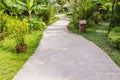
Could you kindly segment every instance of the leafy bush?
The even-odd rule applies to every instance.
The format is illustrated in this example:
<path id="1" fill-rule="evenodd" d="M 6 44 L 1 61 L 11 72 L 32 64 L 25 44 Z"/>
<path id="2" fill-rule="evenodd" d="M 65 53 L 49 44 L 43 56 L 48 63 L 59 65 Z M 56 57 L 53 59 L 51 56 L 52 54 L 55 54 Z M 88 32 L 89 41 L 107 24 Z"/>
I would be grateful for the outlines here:
<path id="1" fill-rule="evenodd" d="M 114 27 L 116 26 L 120 26 L 120 21 L 119 23 L 120 19 L 120 12 L 119 14 L 120 10 L 120 2 L 117 2 L 115 5 L 114 15 L 112 23 Z"/>
<path id="2" fill-rule="evenodd" d="M 79 20 L 75 17 L 72 16 L 72 18 L 68 26 L 68 29 L 72 30 L 79 29 Z"/>
<path id="3" fill-rule="evenodd" d="M 110 44 L 114 47 L 118 48 L 119 50 L 120 48 L 120 27 L 115 27 L 115 29 L 114 27 L 109 35 Z"/>
<path id="4" fill-rule="evenodd" d="M 8 15 L 4 13 L 3 9 L 1 12 L 0 10 L 0 32 L 2 33 L 3 32 L 3 28 L 5 28 L 6 18 L 7 20 Z"/>
<path id="5" fill-rule="evenodd" d="M 35 18 L 31 18 L 33 19 L 29 19 L 28 22 L 30 26 L 30 31 L 33 30 L 39 30 L 43 31 L 46 27 L 46 25 L 42 20 Z"/>
<path id="6" fill-rule="evenodd" d="M 1 10 L 0 13 L 0 40 L 4 40 L 5 36 L 7 35 L 7 31 L 5 30 L 7 30 L 5 25 L 7 21 L 6 20 L 8 17 L 8 15 L 4 13 L 4 10 Z"/>
<path id="7" fill-rule="evenodd" d="M 13 18 L 11 17 L 7 19 L 7 24 L 6 25 L 9 29 L 9 30 L 12 34 L 15 39 L 17 45 L 20 44 L 21 45 L 25 44 L 25 37 L 27 30 L 28 32 L 29 26 L 27 22 L 27 18 L 26 20 L 25 18 L 21 21 L 16 18 Z"/>
<path id="8" fill-rule="evenodd" d="M 103 3 L 102 10 L 102 19 L 105 21 L 109 21 L 111 16 L 112 4 L 113 3 L 109 2 L 104 4 Z"/>
<path id="9" fill-rule="evenodd" d="M 54 14 L 54 10 L 53 7 L 49 6 L 46 7 L 48 8 L 44 8 L 40 10 L 39 11 L 37 15 L 38 16 L 41 18 L 42 18 L 43 21 L 47 24 L 48 24 L 51 18 L 51 16 L 52 18 Z"/>
<path id="10" fill-rule="evenodd" d="M 87 7 L 86 9 L 86 13 L 85 16 L 86 14 L 86 19 L 93 18 L 93 15 L 96 11 L 95 5 L 91 5 Z"/>

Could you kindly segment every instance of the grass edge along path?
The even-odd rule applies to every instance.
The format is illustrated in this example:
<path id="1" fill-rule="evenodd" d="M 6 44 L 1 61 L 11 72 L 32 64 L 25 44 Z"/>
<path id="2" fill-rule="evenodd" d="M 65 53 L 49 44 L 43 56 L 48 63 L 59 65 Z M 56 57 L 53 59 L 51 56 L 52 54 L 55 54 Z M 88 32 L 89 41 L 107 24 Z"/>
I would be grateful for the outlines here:
<path id="1" fill-rule="evenodd" d="M 107 26 L 109 25 L 106 25 L 102 24 L 104 25 L 101 24 L 97 25 L 93 26 L 95 27 L 87 28 L 87 31 L 85 32 L 81 32 L 77 29 L 71 29 L 68 25 L 68 29 L 73 32 L 84 37 L 85 38 L 93 42 L 94 43 L 106 52 L 116 64 L 120 67 L 120 51 L 118 49 L 114 48 L 110 45 L 109 46 L 109 41 L 107 37 L 106 38 L 107 28 L 108 30 Z"/>
<path id="2" fill-rule="evenodd" d="M 34 52 L 39 44 L 40 40 L 41 41 L 44 30 L 42 31 L 34 31 L 29 34 L 26 35 L 26 42 L 28 45 L 28 51 L 24 53 L 21 53 L 17 54 L 15 50 L 15 41 L 11 38 L 6 38 L 5 41 L 1 42 L 0 43 L 0 80 L 12 80 L 12 79 L 17 73 L 22 66 L 29 58 Z M 60 19 L 57 17 L 53 18 L 55 19 L 51 19 L 48 25 L 49 25 L 57 21 L 58 20 Z"/>
<path id="3" fill-rule="evenodd" d="M 17 72 L 28 59 L 34 52 L 39 43 L 39 41 L 40 41 L 42 37 L 43 31 L 35 31 L 30 34 L 27 34 L 26 37 L 26 42 L 28 45 L 28 51 L 24 53 L 16 53 L 15 48 L 15 43 L 13 39 L 8 39 L 10 38 L 6 39 L 3 43 L 0 44 L 3 45 L 0 49 L 0 80 L 12 80 L 12 79 L 15 75 Z"/>

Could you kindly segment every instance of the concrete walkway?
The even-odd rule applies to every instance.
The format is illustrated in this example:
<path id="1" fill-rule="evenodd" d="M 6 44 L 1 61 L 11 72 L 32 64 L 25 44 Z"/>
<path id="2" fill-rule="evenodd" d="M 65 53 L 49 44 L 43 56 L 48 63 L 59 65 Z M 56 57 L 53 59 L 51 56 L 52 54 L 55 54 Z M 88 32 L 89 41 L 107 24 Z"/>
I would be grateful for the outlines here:
<path id="1" fill-rule="evenodd" d="M 13 80 L 120 80 L 120 68 L 107 56 L 105 52 L 98 47 L 96 45 L 80 36 L 72 33 L 67 30 L 67 26 L 69 22 L 68 19 L 61 15 L 61 19 L 56 22 L 48 27 L 45 32 L 42 40 L 40 44 L 33 55 L 30 58 L 24 65 L 22 68 L 14 78 Z"/>

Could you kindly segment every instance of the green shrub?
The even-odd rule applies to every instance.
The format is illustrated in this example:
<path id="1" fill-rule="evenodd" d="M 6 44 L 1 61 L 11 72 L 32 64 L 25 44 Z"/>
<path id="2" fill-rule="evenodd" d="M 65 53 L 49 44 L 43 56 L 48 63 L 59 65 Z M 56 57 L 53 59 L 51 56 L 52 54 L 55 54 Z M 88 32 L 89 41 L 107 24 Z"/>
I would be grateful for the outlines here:
<path id="1" fill-rule="evenodd" d="M 118 26 L 120 26 L 120 12 L 119 14 L 120 10 L 120 2 L 117 2 L 115 5 L 115 7 L 113 19 L 112 23 L 113 27 Z"/>
<path id="2" fill-rule="evenodd" d="M 86 19 L 93 18 L 93 15 L 96 11 L 95 5 L 91 5 L 89 6 L 88 6 L 86 10 L 86 14 L 84 15 L 86 15 Z"/>
<path id="3" fill-rule="evenodd" d="M 1 10 L 0 13 L 0 32 L 3 32 L 3 28 L 5 28 L 6 18 L 7 20 L 8 15 L 4 13 L 4 10 Z"/>
<path id="4" fill-rule="evenodd" d="M 51 18 L 51 16 L 52 18 L 54 14 L 54 10 L 53 7 L 49 6 L 46 6 L 48 7 L 40 10 L 39 11 L 37 15 L 38 16 L 41 18 L 42 18 L 43 21 L 47 24 L 48 24 Z"/>
<path id="5" fill-rule="evenodd" d="M 4 38 L 2 39 L 0 39 L 0 40 L 4 40 L 4 39 L 7 34 L 7 29 L 5 25 L 7 23 L 6 19 L 8 18 L 8 15 L 4 13 L 4 10 L 1 10 L 0 13 L 0 31 L 1 35 L 0 33 L 0 38 Z"/>
<path id="6" fill-rule="evenodd" d="M 43 31 L 46 27 L 46 25 L 42 20 L 35 18 L 31 18 L 33 19 L 29 19 L 28 22 L 30 26 L 30 30 L 29 28 L 30 31 L 36 30 L 39 30 Z"/>
<path id="7" fill-rule="evenodd" d="M 113 28 L 111 32 L 108 37 L 109 37 L 110 44 L 114 47 L 118 48 L 119 50 L 120 48 L 120 27 L 116 27 L 114 28 Z"/>
<path id="8" fill-rule="evenodd" d="M 110 19 L 112 7 L 112 3 L 110 1 L 109 3 L 105 3 L 103 6 L 103 11 L 102 12 L 103 16 L 102 17 L 104 21 L 109 21 Z"/>
<path id="9" fill-rule="evenodd" d="M 72 18 L 68 26 L 68 29 L 72 30 L 77 29 L 79 29 L 79 19 L 78 19 L 74 16 L 72 16 Z"/>
<path id="10" fill-rule="evenodd" d="M 6 25 L 9 30 L 11 33 L 16 42 L 17 45 L 21 44 L 20 45 L 26 44 L 25 43 L 25 36 L 28 31 L 29 27 L 28 22 L 27 24 L 27 19 L 25 19 L 25 18 L 21 21 L 16 18 L 11 18 L 13 17 L 7 19 L 7 24 Z"/>

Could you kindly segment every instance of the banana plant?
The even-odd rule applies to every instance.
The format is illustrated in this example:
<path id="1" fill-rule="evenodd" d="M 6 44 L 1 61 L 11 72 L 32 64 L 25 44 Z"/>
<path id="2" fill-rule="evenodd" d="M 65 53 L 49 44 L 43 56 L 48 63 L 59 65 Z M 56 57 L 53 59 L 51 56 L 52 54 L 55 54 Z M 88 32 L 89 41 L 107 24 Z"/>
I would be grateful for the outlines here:
<path id="1" fill-rule="evenodd" d="M 22 11 L 21 12 L 22 7 L 18 4 L 17 5 L 15 0 L 2 0 L 0 1 L 2 5 L 3 7 L 4 5 L 3 9 L 10 15 L 16 15 L 21 13 Z"/>
<path id="2" fill-rule="evenodd" d="M 16 0 L 16 3 L 20 5 L 22 8 L 22 9 L 27 11 L 29 15 L 29 18 L 32 18 L 32 15 L 31 15 L 33 8 L 34 4 L 34 0 L 26 0 L 25 3 L 19 0 Z"/>
<path id="3" fill-rule="evenodd" d="M 26 0 L 25 2 L 19 1 L 21 0 L 16 0 L 17 5 L 18 4 L 22 6 L 21 7 L 24 9 L 22 10 L 26 10 L 28 12 L 29 16 L 29 18 L 32 18 L 32 11 L 38 9 L 42 9 L 44 7 L 40 5 L 38 5 L 36 0 Z"/>

